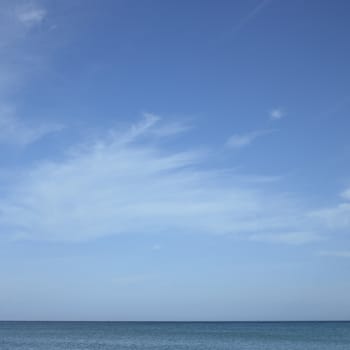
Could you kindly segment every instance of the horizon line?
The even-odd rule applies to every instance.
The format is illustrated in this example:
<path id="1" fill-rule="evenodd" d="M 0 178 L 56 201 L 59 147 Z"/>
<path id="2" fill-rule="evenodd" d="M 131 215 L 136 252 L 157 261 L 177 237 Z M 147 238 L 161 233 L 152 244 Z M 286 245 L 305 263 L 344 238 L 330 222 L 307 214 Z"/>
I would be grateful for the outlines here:
<path id="1" fill-rule="evenodd" d="M 317 323 L 326 323 L 330 322 L 337 323 L 349 323 L 350 319 L 346 320 L 240 320 L 227 320 L 229 321 L 221 320 L 193 320 L 189 321 L 183 320 L 184 321 L 168 320 L 163 321 L 161 320 L 0 320 L 0 323 L 11 322 L 33 322 L 41 323 L 45 322 L 50 323 L 48 322 L 56 323 L 54 322 L 67 323 L 84 323 L 82 322 L 91 323 Z"/>

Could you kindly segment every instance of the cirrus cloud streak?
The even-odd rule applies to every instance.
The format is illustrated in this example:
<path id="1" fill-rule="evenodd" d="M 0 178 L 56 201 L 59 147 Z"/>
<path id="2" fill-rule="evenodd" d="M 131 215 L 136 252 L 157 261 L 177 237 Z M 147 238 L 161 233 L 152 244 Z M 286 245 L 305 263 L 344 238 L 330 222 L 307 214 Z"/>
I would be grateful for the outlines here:
<path id="1" fill-rule="evenodd" d="M 2 231 L 14 238 L 37 239 L 60 241 L 80 241 L 108 235 L 135 233 L 190 233 L 262 235 L 261 239 L 272 239 L 265 234 L 288 234 L 300 231 L 298 240 L 303 241 L 302 218 L 300 205 L 291 196 L 272 190 L 270 182 L 260 181 L 258 176 L 239 174 L 226 169 L 215 169 L 205 170 L 205 160 L 210 155 L 192 149 L 179 151 L 163 151 L 162 140 L 177 130 L 182 133 L 186 128 L 175 127 L 170 134 L 168 126 L 155 115 L 147 114 L 141 122 L 134 125 L 124 133 L 115 133 L 103 140 L 99 140 L 89 145 L 78 145 L 68 152 L 60 161 L 40 162 L 26 171 L 22 178 L 9 186 L 6 196 L 0 201 L 0 224 Z"/>

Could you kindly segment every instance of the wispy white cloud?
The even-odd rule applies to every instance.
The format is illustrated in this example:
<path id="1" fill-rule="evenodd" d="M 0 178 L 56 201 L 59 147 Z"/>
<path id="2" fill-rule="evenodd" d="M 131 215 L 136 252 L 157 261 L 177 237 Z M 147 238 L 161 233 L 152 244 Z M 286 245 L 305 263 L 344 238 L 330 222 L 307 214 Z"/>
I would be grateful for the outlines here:
<path id="1" fill-rule="evenodd" d="M 13 96 L 14 91 L 18 92 L 26 81 L 45 66 L 45 58 L 48 52 L 35 40 L 39 38 L 44 39 L 42 30 L 32 31 L 32 29 L 45 20 L 46 10 L 36 2 L 26 1 L 16 2 L 18 1 L 2 1 L 0 4 L 0 48 L 1 52 L 0 61 L 0 89 L 1 101 L 4 102 L 9 96 Z"/>
<path id="2" fill-rule="evenodd" d="M 24 146 L 35 142 L 47 135 L 62 129 L 62 125 L 44 122 L 40 123 L 34 121 L 29 118 L 24 119 L 17 115 L 16 111 L 16 107 L 12 101 L 14 93 L 20 93 L 27 80 L 45 67 L 45 54 L 40 45 L 32 45 L 35 41 L 36 35 L 40 35 L 39 31 L 31 31 L 31 28 L 43 22 L 46 16 L 47 12 L 39 1 L 24 0 L 22 1 L 3 1 L 0 5 L 0 47 L 2 55 L 0 57 L 0 144 Z"/>
<path id="3" fill-rule="evenodd" d="M 170 136 L 183 133 L 188 131 L 192 128 L 191 127 L 188 123 L 180 122 L 172 122 L 167 124 L 157 128 L 157 129 L 152 132 L 156 136 L 162 136 L 162 137 L 166 136 Z"/>
<path id="4" fill-rule="evenodd" d="M 330 208 L 310 210 L 294 197 L 273 189 L 278 178 L 238 173 L 230 169 L 206 168 L 206 160 L 211 155 L 192 149 L 181 151 L 164 151 L 162 139 L 174 133 L 162 132 L 171 128 L 156 115 L 146 113 L 143 120 L 131 126 L 128 130 L 110 133 L 91 144 L 78 144 L 57 161 L 38 162 L 8 185 L 0 201 L 0 229 L 16 239 L 37 239 L 61 241 L 76 241 L 92 239 L 108 235 L 138 233 L 182 233 L 233 234 L 254 241 L 290 244 L 306 244 L 322 239 L 327 231 L 341 228 L 347 230 L 350 226 L 350 203 L 346 202 Z M 11 131 L 12 135 L 17 135 L 19 129 L 23 140 L 32 141 L 41 133 L 16 126 L 17 132 Z M 183 128 L 179 127 L 178 132 L 183 132 Z"/>
<path id="5" fill-rule="evenodd" d="M 266 7 L 270 4 L 272 0 L 261 0 L 257 5 L 233 27 L 233 29 L 232 33 L 235 34 L 239 32 L 245 27 L 259 15 L 265 7 Z"/>
<path id="6" fill-rule="evenodd" d="M 14 1 L 2 1 L 0 4 L 0 48 L 3 50 L 10 50 L 10 53 L 17 52 L 16 55 L 20 51 L 22 46 L 27 46 L 28 42 L 32 40 L 30 34 L 34 34 L 31 30 L 42 24 L 46 18 L 47 12 L 45 8 L 37 2 L 29 1 L 24 1 L 20 2 Z M 9 52 L 5 51 L 2 51 L 1 61 L 4 61 L 4 56 L 8 56 Z M 23 55 L 23 52 L 19 53 Z"/>
<path id="7" fill-rule="evenodd" d="M 332 207 L 327 208 L 323 208 L 309 212 L 309 217 L 313 219 L 318 221 L 319 224 L 325 226 L 329 230 L 346 230 L 350 229 L 350 203 L 340 203 Z"/>
<path id="8" fill-rule="evenodd" d="M 144 141 L 148 138 L 162 139 L 163 138 L 180 134 L 190 129 L 189 125 L 183 122 L 179 122 L 159 123 L 161 119 L 158 115 L 151 113 L 143 113 L 143 117 L 142 120 L 136 123 L 126 130 L 114 130 L 110 131 L 111 140 L 112 139 L 120 145 L 123 145 L 135 142 L 136 141 Z M 157 123 L 157 127 L 153 127 L 156 125 Z"/>
<path id="9" fill-rule="evenodd" d="M 336 232 L 341 232 L 350 230 L 350 192 L 348 187 L 340 195 L 342 200 L 332 206 L 321 208 L 316 209 L 309 212 L 308 215 L 309 218 L 314 221 L 314 223 L 318 225 L 320 229 Z"/>
<path id="10" fill-rule="evenodd" d="M 242 148 L 247 146 L 254 142 L 258 137 L 268 134 L 272 133 L 274 130 L 258 130 L 243 134 L 235 134 L 230 137 L 227 141 L 227 146 L 231 148 Z"/>
<path id="11" fill-rule="evenodd" d="M 349 200 L 350 202 L 350 188 L 345 189 L 341 194 L 341 197 L 346 200 Z"/>
<path id="12" fill-rule="evenodd" d="M 115 138 L 120 145 L 125 144 L 132 142 L 140 137 L 147 135 L 151 129 L 160 119 L 160 117 L 154 114 L 150 113 L 144 113 L 143 118 L 143 120 L 131 126 L 129 130 L 126 132 L 122 133 L 118 133 L 112 132 L 112 137 L 116 137 Z"/>
<path id="13" fill-rule="evenodd" d="M 217 169 L 206 170 L 201 166 L 207 155 L 192 149 L 180 152 L 173 151 L 165 152 L 160 144 L 155 143 L 159 137 L 155 129 L 164 127 L 158 117 L 147 115 L 143 121 L 136 124 L 123 134 L 119 133 L 90 145 L 78 145 L 60 161 L 39 163 L 26 171 L 22 178 L 10 185 L 0 202 L 0 227 L 15 238 L 73 241 L 86 240 L 108 235 L 135 233 L 167 233 L 248 234 L 268 233 L 275 234 L 300 229 L 300 207 L 294 199 L 282 193 L 265 188 L 264 181 L 245 181 L 244 175 Z M 148 138 L 152 138 L 152 142 L 147 142 Z"/>
<path id="14" fill-rule="evenodd" d="M 27 145 L 31 143 L 35 142 L 48 134 L 62 130 L 63 126 L 58 124 L 48 124 L 34 125 L 25 123 L 21 120 L 15 115 L 15 110 L 13 107 L 6 105 L 0 105 L 0 144 L 5 144 L 23 146 Z"/>
<path id="15" fill-rule="evenodd" d="M 17 20 L 21 23 L 26 26 L 32 27 L 32 26 L 40 24 L 45 18 L 47 14 L 47 13 L 46 9 L 42 7 L 38 4 L 30 1 L 28 1 L 16 7 L 15 12 Z"/>
<path id="16" fill-rule="evenodd" d="M 46 135 L 62 129 L 62 125 L 43 123 L 39 124 L 29 121 L 29 119 L 23 120 L 17 116 L 15 107 L 11 100 L 14 92 L 20 91 L 30 77 L 44 66 L 44 57 L 36 45 L 31 46 L 33 38 L 31 28 L 40 23 L 46 18 L 46 10 L 39 2 L 23 0 L 19 2 L 9 1 L 3 1 L 0 5 L 0 47 L 2 55 L 0 57 L 0 94 L 1 98 L 0 107 L 0 144 L 7 144 L 23 146 L 34 142 Z"/>
<path id="17" fill-rule="evenodd" d="M 350 258 L 350 250 L 348 251 L 320 251 L 318 254 L 318 255 L 323 256 L 331 257 L 346 258 Z"/>
<path id="18" fill-rule="evenodd" d="M 286 116 L 284 115 L 286 114 L 282 108 L 273 108 L 269 113 L 271 121 L 272 120 L 279 120 Z"/>

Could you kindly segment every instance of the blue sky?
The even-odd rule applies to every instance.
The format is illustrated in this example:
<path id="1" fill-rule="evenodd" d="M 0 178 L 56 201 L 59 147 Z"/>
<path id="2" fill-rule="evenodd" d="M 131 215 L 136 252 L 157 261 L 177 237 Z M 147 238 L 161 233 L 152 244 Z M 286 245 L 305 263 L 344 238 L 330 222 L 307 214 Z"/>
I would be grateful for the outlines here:
<path id="1" fill-rule="evenodd" d="M 350 261 L 350 145 L 349 136 L 350 80 L 349 1 L 280 1 L 274 0 L 216 1 L 91 1 L 1 1 L 0 5 L 0 192 L 0 319 L 12 320 L 271 320 L 350 319 Z"/>

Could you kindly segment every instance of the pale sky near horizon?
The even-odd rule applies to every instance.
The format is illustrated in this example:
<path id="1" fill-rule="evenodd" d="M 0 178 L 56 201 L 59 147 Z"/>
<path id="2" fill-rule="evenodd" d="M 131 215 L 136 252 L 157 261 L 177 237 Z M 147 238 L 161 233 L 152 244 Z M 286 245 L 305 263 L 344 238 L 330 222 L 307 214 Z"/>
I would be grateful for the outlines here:
<path id="1" fill-rule="evenodd" d="M 104 0 L 20 1 L 0 0 L 0 320 L 350 320 L 350 40 L 350 2 L 346 0 L 236 0 L 162 0 Z"/>

